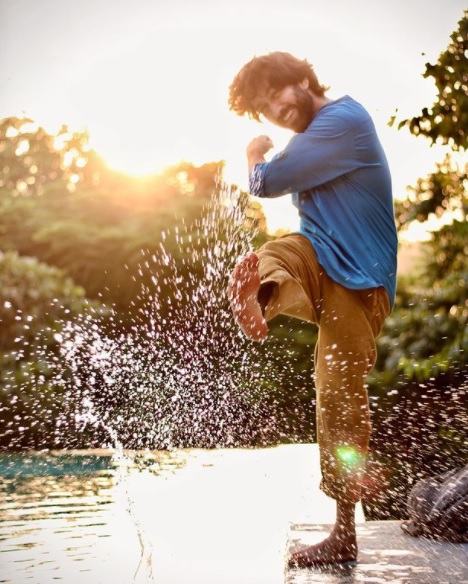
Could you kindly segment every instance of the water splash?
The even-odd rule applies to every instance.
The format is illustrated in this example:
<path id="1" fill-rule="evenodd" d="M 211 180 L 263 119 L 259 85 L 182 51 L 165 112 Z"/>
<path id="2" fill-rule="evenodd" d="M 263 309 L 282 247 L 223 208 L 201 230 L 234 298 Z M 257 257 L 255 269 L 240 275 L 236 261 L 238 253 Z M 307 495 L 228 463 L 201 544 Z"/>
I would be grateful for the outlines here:
<path id="1" fill-rule="evenodd" d="M 246 196 L 236 189 L 222 188 L 216 193 L 201 219 L 190 225 L 184 223 L 162 234 L 163 243 L 156 255 L 142 250 L 138 274 L 141 292 L 131 305 L 132 317 L 123 320 L 113 308 L 99 315 L 92 311 L 70 322 L 65 322 L 56 339 L 60 347 L 60 357 L 50 364 L 55 370 L 53 382 L 58 389 L 65 389 L 64 408 L 55 425 L 58 439 L 73 423 L 81 434 L 103 432 L 104 445 L 114 447 L 122 496 L 136 528 L 141 550 L 135 580 L 153 581 L 153 551 L 134 512 L 128 481 L 128 469 L 136 465 L 142 470 L 148 470 L 145 457 L 137 456 L 136 452 L 193 447 L 228 447 L 267 443 L 269 430 L 276 425 L 265 404 L 271 382 L 284 366 L 275 361 L 273 345 L 260 348 L 246 340 L 233 321 L 226 294 L 229 276 L 238 258 L 251 250 L 255 228 L 249 221 Z M 169 244 L 178 246 L 177 258 L 168 251 Z"/>
<path id="2" fill-rule="evenodd" d="M 226 292 L 229 275 L 238 257 L 250 251 L 253 229 L 246 229 L 246 204 L 238 190 L 225 188 L 215 196 L 203 217 L 192 225 L 184 225 L 164 233 L 163 239 L 179 246 L 179 256 L 174 258 L 161 243 L 159 254 L 150 255 L 143 250 L 138 273 L 141 281 L 141 293 L 133 304 L 134 311 L 131 326 L 123 327 L 117 312 L 96 320 L 96 314 L 84 315 L 73 322 L 66 323 L 58 337 L 61 355 L 57 384 L 66 387 L 66 407 L 57 428 L 62 432 L 72 411 L 76 423 L 112 429 L 112 442 L 117 441 L 132 449 L 170 449 L 180 447 L 226 447 L 264 442 L 261 434 L 269 432 L 262 394 L 268 391 L 268 385 L 278 369 L 273 352 L 253 346 L 236 327 L 228 305 Z M 264 369 L 265 361 L 269 363 L 268 371 Z"/>

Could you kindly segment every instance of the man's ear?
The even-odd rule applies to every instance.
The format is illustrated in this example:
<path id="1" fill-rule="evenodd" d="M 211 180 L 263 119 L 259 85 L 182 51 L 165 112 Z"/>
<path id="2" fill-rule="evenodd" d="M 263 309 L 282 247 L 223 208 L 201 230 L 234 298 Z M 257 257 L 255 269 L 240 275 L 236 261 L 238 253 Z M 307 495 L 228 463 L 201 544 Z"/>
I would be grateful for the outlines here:
<path id="1" fill-rule="evenodd" d="M 299 84 L 299 85 L 302 89 L 307 90 L 309 87 L 309 80 L 308 78 L 304 78 Z"/>

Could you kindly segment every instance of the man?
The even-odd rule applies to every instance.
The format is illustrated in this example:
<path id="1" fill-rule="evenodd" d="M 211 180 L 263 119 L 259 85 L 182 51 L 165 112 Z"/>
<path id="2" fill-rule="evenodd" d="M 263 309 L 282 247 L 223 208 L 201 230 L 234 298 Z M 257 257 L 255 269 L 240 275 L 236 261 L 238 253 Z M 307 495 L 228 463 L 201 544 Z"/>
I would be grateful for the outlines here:
<path id="1" fill-rule="evenodd" d="M 263 117 L 277 125 L 295 132 L 286 149 L 267 162 L 263 156 L 274 146 L 267 136 L 256 137 L 247 147 L 250 193 L 259 197 L 275 197 L 290 193 L 300 216 L 300 231 L 268 243 L 256 253 L 250 253 L 239 262 L 231 276 L 229 294 L 232 309 L 238 323 L 246 335 L 256 341 L 263 341 L 268 333 L 267 321 L 281 312 L 319 325 L 319 333 L 315 354 L 315 380 L 317 396 L 317 429 L 322 475 L 321 488 L 337 502 L 336 524 L 325 541 L 294 553 L 290 559 L 290 565 L 305 566 L 357 560 L 355 506 L 359 499 L 371 427 L 365 379 L 377 359 L 375 340 L 393 304 L 395 294 L 397 243 L 389 168 L 371 118 L 362 106 L 348 96 L 333 101 L 326 96 L 327 87 L 320 85 L 311 65 L 286 53 L 276 52 L 253 59 L 242 68 L 230 86 L 229 107 L 239 115 L 247 114 L 258 121 Z"/>

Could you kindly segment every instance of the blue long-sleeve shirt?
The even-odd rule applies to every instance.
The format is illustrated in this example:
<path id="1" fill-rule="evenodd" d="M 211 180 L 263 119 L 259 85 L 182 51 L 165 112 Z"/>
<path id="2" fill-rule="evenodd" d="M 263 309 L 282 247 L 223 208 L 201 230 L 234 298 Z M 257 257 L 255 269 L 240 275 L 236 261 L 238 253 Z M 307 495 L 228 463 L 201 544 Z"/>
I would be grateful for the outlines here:
<path id="1" fill-rule="evenodd" d="M 362 289 L 384 286 L 393 306 L 396 287 L 397 236 L 394 218 L 391 179 L 388 163 L 371 118 L 364 107 L 350 97 L 346 96 L 327 104 L 319 110 L 305 132 L 296 134 L 283 151 L 268 162 L 257 164 L 249 175 L 249 188 L 252 195 L 260 197 L 275 197 L 290 193 L 300 216 L 300 233 L 311 241 L 320 263 L 330 277 L 344 286 L 353 289 Z"/>

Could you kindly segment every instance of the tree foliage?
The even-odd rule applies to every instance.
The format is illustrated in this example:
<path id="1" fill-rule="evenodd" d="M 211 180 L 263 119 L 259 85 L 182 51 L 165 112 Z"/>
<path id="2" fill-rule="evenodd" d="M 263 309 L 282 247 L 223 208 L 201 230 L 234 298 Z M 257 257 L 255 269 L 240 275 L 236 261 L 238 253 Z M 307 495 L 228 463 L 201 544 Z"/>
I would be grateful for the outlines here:
<path id="1" fill-rule="evenodd" d="M 468 10 L 459 21 L 457 30 L 451 35 L 451 42 L 435 64 L 426 63 L 425 78 L 433 77 L 438 92 L 435 103 L 430 107 L 424 107 L 420 115 L 400 122 L 399 128 L 407 126 L 414 135 L 420 135 L 428 137 L 432 143 L 436 142 L 449 145 L 455 150 L 467 148 L 468 142 L 467 130 L 468 124 Z"/>
<path id="2" fill-rule="evenodd" d="M 431 218 L 444 219 L 444 222 L 463 222 L 468 214 L 468 200 L 467 196 L 468 180 L 468 165 L 463 166 L 457 163 L 447 154 L 444 160 L 436 165 L 436 170 L 428 177 L 419 179 L 416 186 L 410 189 L 408 198 L 397 203 L 395 211 L 398 226 L 403 232 L 412 222 L 417 221 L 422 224 Z"/>
<path id="3" fill-rule="evenodd" d="M 416 277 L 400 281 L 396 309 L 388 321 L 380 343 L 379 371 L 381 380 L 389 378 L 389 372 L 393 372 L 393 380 L 408 378 L 422 381 L 435 378 L 442 373 L 451 372 L 456 376 L 465 369 L 468 362 L 468 265 L 466 259 L 468 252 L 468 201 L 466 193 L 467 170 L 462 171 L 447 157 L 428 178 L 419 180 L 417 186 L 411 190 L 409 198 L 397 204 L 396 211 L 397 221 L 402 232 L 414 221 L 425 222 L 428 218 L 435 217 L 443 222 L 439 228 L 431 232 L 430 240 L 424 243 L 423 269 Z"/>
<path id="4" fill-rule="evenodd" d="M 430 232 L 430 240 L 424 244 L 425 256 L 422 272 L 412 281 L 400 281 L 396 309 L 388 322 L 380 342 L 380 353 L 377 376 L 382 381 L 404 382 L 404 379 L 424 381 L 431 379 L 436 382 L 438 376 L 451 373 L 458 379 L 468 363 L 468 337 L 467 333 L 468 315 L 468 265 L 466 261 L 468 250 L 467 228 L 468 210 L 468 167 L 461 152 L 457 163 L 449 153 L 428 177 L 420 179 L 410 191 L 407 199 L 396 204 L 396 217 L 401 233 L 414 222 L 425 223 L 429 218 L 438 222 L 438 227 Z M 437 102 L 429 109 L 423 109 L 423 115 L 401 123 L 400 128 L 407 125 L 413 134 L 429 136 L 433 142 L 440 141 L 451 146 L 451 150 L 463 150 L 466 146 L 466 128 L 468 124 L 468 70 L 467 66 L 468 36 L 468 12 L 465 13 L 456 31 L 452 34 L 449 46 L 440 56 L 436 65 L 427 65 L 425 76 L 433 76 L 439 92 Z"/>
<path id="5" fill-rule="evenodd" d="M 48 264 L 64 269 L 84 289 L 90 298 L 99 298 L 122 309 L 137 303 L 141 284 L 140 265 L 143 260 L 142 250 L 149 256 L 159 254 L 163 240 L 167 252 L 177 258 L 182 252 L 182 247 L 175 236 L 166 236 L 177 224 L 193 227 L 195 237 L 197 226 L 216 189 L 223 163 L 209 163 L 199 167 L 184 162 L 157 174 L 140 178 L 131 177 L 108 168 L 97 154 L 89 148 L 87 134 L 69 133 L 65 125 L 55 137 L 35 126 L 27 119 L 8 118 L 0 122 L 0 158 L 3 169 L 0 185 L 0 249 L 16 250 L 22 255 L 33 256 Z M 258 208 L 246 203 L 248 218 L 260 225 L 264 220 Z"/>
<path id="6" fill-rule="evenodd" d="M 54 444 L 55 419 L 63 407 L 63 393 L 51 385 L 52 365 L 59 356 L 57 338 L 66 322 L 86 312 L 103 315 L 106 311 L 96 302 L 90 302 L 85 298 L 83 289 L 75 284 L 63 271 L 39 262 L 35 258 L 18 256 L 17 252 L 0 253 L 0 446 L 37 448 Z"/>
<path id="7" fill-rule="evenodd" d="M 467 62 L 468 21 L 466 11 L 451 39 L 451 43 L 435 65 L 427 65 L 425 77 L 433 76 L 438 90 L 438 98 L 431 108 L 424 108 L 421 115 L 402 122 L 399 127 L 407 126 L 414 135 L 430 137 L 431 141 L 448 145 L 452 151 L 458 151 L 459 162 L 455 162 L 455 153 L 448 154 L 429 176 L 420 179 L 410 191 L 407 199 L 396 204 L 397 225 L 402 232 L 415 222 L 424 223 L 429 219 L 438 226 L 431 231 L 429 241 L 422 243 L 425 253 L 419 272 L 399 281 L 396 305 L 379 340 L 379 358 L 371 383 L 372 391 L 376 397 L 373 418 L 373 434 L 367 481 L 364 491 L 364 502 L 367 514 L 372 519 L 404 518 L 408 493 L 416 481 L 426 476 L 432 476 L 466 463 L 468 448 L 466 436 L 468 396 L 468 236 L 468 166 L 464 161 L 468 120 L 468 75 Z"/>

